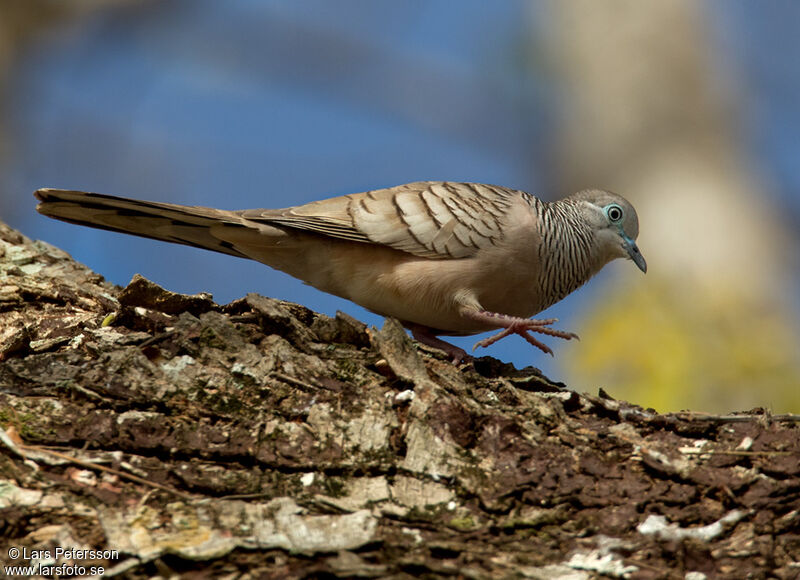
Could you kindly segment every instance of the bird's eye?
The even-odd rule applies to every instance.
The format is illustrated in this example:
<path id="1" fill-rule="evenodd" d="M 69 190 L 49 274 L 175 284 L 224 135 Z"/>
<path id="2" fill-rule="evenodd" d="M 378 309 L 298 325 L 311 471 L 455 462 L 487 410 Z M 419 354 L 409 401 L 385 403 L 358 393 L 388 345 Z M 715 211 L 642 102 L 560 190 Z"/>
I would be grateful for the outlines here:
<path id="1" fill-rule="evenodd" d="M 606 207 L 606 214 L 609 220 L 615 223 L 621 221 L 623 217 L 623 211 L 621 207 L 615 204 L 612 204 Z"/>

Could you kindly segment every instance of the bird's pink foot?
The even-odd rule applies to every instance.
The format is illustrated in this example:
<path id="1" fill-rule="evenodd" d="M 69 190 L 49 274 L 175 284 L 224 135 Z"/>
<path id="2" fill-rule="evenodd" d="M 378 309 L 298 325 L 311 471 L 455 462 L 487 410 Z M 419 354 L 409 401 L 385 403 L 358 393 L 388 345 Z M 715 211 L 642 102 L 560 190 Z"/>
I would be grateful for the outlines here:
<path id="1" fill-rule="evenodd" d="M 430 328 L 410 323 L 405 323 L 406 327 L 411 331 L 413 338 L 421 343 L 443 351 L 450 357 L 452 363 L 457 364 L 465 360 L 471 358 L 464 350 L 441 339 L 435 336 Z"/>
<path id="2" fill-rule="evenodd" d="M 518 334 L 532 345 L 548 354 L 553 355 L 552 349 L 528 333 L 537 333 L 569 340 L 574 338 L 579 339 L 577 334 L 549 328 L 558 319 L 528 319 L 516 317 L 485 311 L 464 311 L 464 316 L 480 322 L 492 324 L 502 328 L 500 332 L 486 339 L 480 340 L 474 345 L 473 350 L 479 347 L 487 347 L 503 338 L 512 334 Z"/>

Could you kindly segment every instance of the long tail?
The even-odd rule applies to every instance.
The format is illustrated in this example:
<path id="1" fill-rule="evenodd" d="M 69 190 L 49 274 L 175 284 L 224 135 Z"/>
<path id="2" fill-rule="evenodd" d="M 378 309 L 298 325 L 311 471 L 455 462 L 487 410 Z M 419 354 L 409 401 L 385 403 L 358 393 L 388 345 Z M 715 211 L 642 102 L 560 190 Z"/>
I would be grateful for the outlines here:
<path id="1" fill-rule="evenodd" d="M 264 227 L 243 218 L 236 213 L 208 208 L 137 200 L 101 194 L 59 189 L 43 188 L 33 194 L 42 202 L 37 207 L 38 212 L 49 217 L 76 224 L 207 249 L 243 258 L 249 257 L 229 242 L 213 234 L 223 228 L 228 231 L 232 228 L 251 230 L 254 235 Z"/>

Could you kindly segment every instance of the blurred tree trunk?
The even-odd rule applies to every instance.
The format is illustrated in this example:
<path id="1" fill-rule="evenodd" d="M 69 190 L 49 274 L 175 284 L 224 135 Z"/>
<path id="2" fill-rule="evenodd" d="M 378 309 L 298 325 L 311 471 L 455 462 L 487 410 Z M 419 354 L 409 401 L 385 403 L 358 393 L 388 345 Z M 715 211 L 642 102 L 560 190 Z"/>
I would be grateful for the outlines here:
<path id="1" fill-rule="evenodd" d="M 575 385 L 590 379 L 616 385 L 615 395 L 646 402 L 661 410 L 688 408 L 720 411 L 758 404 L 800 410 L 800 363 L 796 317 L 787 301 L 786 252 L 790 234 L 767 200 L 769 191 L 745 151 L 736 112 L 742 89 L 735 86 L 723 55 L 715 54 L 714 32 L 703 4 L 689 0 L 673 0 L 658 2 L 569 0 L 549 2 L 538 20 L 546 25 L 543 35 L 563 92 L 556 177 L 565 192 L 593 186 L 614 190 L 630 198 L 640 215 L 640 246 L 651 267 L 644 282 L 633 269 L 621 269 L 594 306 L 581 334 L 591 338 L 576 348 L 566 366 Z"/>

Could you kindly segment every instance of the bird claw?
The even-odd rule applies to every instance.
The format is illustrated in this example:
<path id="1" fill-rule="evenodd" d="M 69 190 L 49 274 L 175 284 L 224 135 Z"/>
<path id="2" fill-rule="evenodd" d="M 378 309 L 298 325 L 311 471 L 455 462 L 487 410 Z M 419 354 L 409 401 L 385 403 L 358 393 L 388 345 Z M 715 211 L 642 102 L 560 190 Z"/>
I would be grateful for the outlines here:
<path id="1" fill-rule="evenodd" d="M 574 338 L 578 340 L 578 334 L 549 328 L 550 325 L 559 320 L 555 318 L 545 319 L 527 319 L 483 311 L 467 312 L 466 316 L 482 322 L 489 322 L 502 328 L 499 332 L 494 335 L 476 342 L 472 349 L 473 353 L 478 347 L 487 347 L 512 334 L 518 334 L 530 344 L 547 354 L 553 355 L 553 350 L 530 333 L 537 333 L 569 340 Z M 472 359 L 463 349 L 435 337 L 433 329 L 413 323 L 404 322 L 403 324 L 412 331 L 412 336 L 421 343 L 443 351 L 455 365 Z"/>
<path id="2" fill-rule="evenodd" d="M 510 323 L 510 325 L 491 337 L 478 341 L 473 347 L 473 351 L 479 347 L 487 347 L 512 334 L 518 334 L 530 344 L 547 354 L 553 356 L 553 352 L 551 348 L 531 335 L 530 332 L 538 333 L 568 340 L 575 339 L 579 339 L 578 335 L 574 333 L 548 328 L 548 326 L 558 321 L 557 318 L 539 320 L 535 319 L 526 319 L 516 320 Z"/>
<path id="3" fill-rule="evenodd" d="M 490 337 L 481 340 L 475 343 L 472 348 L 472 353 L 479 347 L 487 347 L 496 342 L 507 336 L 513 332 L 513 330 L 509 328 L 505 328 L 496 334 Z"/>

